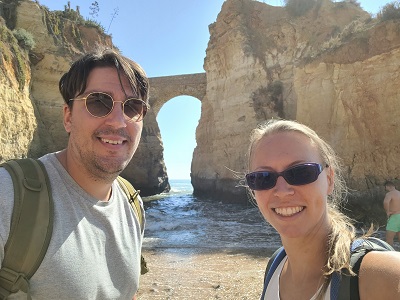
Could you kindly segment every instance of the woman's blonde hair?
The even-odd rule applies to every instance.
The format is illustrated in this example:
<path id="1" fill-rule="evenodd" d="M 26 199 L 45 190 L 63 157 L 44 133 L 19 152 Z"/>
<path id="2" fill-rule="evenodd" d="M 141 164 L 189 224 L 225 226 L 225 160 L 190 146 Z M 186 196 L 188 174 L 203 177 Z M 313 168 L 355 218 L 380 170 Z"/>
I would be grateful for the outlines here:
<path id="1" fill-rule="evenodd" d="M 304 135 L 310 139 L 312 143 L 316 145 L 324 165 L 328 165 L 334 173 L 334 188 L 332 193 L 328 197 L 328 216 L 330 223 L 330 234 L 327 238 L 328 245 L 327 250 L 327 259 L 324 271 L 325 281 L 324 286 L 319 295 L 323 295 L 328 287 L 332 273 L 336 272 L 340 272 L 344 269 L 348 270 L 350 274 L 354 274 L 351 269 L 350 262 L 350 247 L 351 243 L 355 238 L 355 228 L 349 218 L 340 212 L 339 208 L 345 198 L 347 193 L 347 189 L 343 178 L 339 160 L 331 146 L 318 136 L 316 132 L 307 126 L 298 122 L 289 120 L 280 120 L 272 119 L 260 125 L 252 131 L 248 153 L 248 169 L 249 171 L 253 152 L 258 143 L 263 137 L 284 132 L 296 132 Z"/>

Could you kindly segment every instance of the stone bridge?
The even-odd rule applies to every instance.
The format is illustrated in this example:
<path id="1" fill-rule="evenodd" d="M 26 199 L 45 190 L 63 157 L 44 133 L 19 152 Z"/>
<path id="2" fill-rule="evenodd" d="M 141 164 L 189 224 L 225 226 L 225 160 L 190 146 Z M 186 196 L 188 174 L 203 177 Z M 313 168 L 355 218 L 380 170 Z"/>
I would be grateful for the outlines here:
<path id="1" fill-rule="evenodd" d="M 141 190 L 141 195 L 146 196 L 158 194 L 169 189 L 168 177 L 163 155 L 164 150 L 161 135 L 157 121 L 157 116 L 162 106 L 171 99 L 178 96 L 191 96 L 196 98 L 201 102 L 206 95 L 206 73 L 191 74 L 148 78 L 150 81 L 150 96 L 149 101 L 151 108 L 144 121 L 141 141 L 137 150 L 134 156 L 126 169 L 122 172 L 122 176 L 134 183 L 136 188 Z"/>
<path id="2" fill-rule="evenodd" d="M 206 93 L 206 73 L 197 73 L 195 74 L 191 74 L 171 76 L 156 77 L 150 78 L 150 97 L 149 101 L 152 111 L 157 115 L 161 107 L 169 100 L 175 97 L 187 95 L 188 96 L 193 96 L 201 101 L 204 97 Z"/>

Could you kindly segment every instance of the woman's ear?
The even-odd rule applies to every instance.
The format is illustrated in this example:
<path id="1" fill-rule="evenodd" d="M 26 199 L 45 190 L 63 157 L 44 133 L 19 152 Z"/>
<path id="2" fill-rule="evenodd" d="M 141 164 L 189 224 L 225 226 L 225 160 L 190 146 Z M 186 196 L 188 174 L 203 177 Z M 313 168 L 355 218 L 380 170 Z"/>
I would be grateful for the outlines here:
<path id="1" fill-rule="evenodd" d="M 65 129 L 67 133 L 70 133 L 71 130 L 72 114 L 71 108 L 66 104 L 64 104 L 63 109 L 63 124 Z"/>
<path id="2" fill-rule="evenodd" d="M 326 167 L 327 179 L 328 185 L 328 189 L 327 191 L 328 195 L 331 195 L 333 191 L 334 187 L 334 176 L 335 176 L 333 168 L 329 166 Z"/>

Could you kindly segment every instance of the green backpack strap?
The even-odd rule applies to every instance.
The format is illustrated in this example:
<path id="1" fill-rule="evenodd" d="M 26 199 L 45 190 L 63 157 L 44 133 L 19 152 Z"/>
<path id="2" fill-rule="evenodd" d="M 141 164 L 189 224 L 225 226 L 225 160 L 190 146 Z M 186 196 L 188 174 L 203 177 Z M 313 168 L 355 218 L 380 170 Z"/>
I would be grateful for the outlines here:
<path id="1" fill-rule="evenodd" d="M 139 201 L 140 195 L 139 196 L 140 191 L 136 191 L 130 182 L 118 175 L 117 180 L 119 184 L 124 191 L 127 196 L 128 200 L 132 207 L 138 218 L 141 230 L 142 234 L 144 230 L 144 220 L 142 212 Z M 143 256 L 141 256 L 141 275 L 146 274 L 149 270 L 147 266 L 147 264 Z"/>
<path id="2" fill-rule="evenodd" d="M 144 221 L 140 206 L 140 202 L 138 200 L 140 191 L 136 191 L 130 182 L 118 175 L 117 180 L 119 184 L 124 191 L 128 198 L 128 200 L 136 214 L 138 218 L 141 230 L 142 233 L 144 229 Z"/>
<path id="3" fill-rule="evenodd" d="M 4 253 L 4 257 L 0 271 L 0 299 L 5 299 L 11 294 L 21 290 L 27 293 L 30 299 L 29 286 L 29 280 L 39 267 L 46 253 L 51 238 L 53 225 L 53 202 L 50 187 L 49 179 L 46 171 L 43 165 L 40 161 L 32 159 L 21 159 L 19 160 L 12 160 L 2 164 L 0 166 L 5 168 L 11 176 L 14 188 L 14 205 L 11 222 L 9 237 L 5 245 Z"/>

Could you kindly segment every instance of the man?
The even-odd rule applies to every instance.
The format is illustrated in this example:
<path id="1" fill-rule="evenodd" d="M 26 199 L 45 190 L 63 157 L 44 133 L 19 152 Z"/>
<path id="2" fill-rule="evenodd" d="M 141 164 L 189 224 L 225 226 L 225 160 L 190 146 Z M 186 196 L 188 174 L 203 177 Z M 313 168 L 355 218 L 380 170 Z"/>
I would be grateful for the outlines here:
<path id="1" fill-rule="evenodd" d="M 148 109 L 148 77 L 139 65 L 111 49 L 100 49 L 95 53 L 86 55 L 75 62 L 67 73 L 62 76 L 59 83 L 60 92 L 65 102 L 63 109 L 63 125 L 69 136 L 66 149 L 40 157 L 49 176 L 54 202 L 54 221 L 52 238 L 45 256 L 39 268 L 30 281 L 30 293 L 33 299 L 134 299 L 139 283 L 141 248 L 143 235 L 138 219 L 127 200 L 127 196 L 118 184 L 116 178 L 129 163 L 139 144 L 143 125 L 142 121 Z M 0 167 L 0 263 L 4 257 L 4 246 L 9 234 L 14 196 L 11 178 L 6 170 Z M 10 299 L 27 299 L 22 291 L 10 296 Z"/>
<path id="2" fill-rule="evenodd" d="M 397 232 L 399 241 L 400 241 L 400 191 L 396 190 L 394 183 L 388 180 L 385 184 L 385 188 L 387 192 L 384 199 L 383 205 L 388 217 L 386 229 L 386 240 L 389 244 L 393 246 L 394 238 Z"/>

